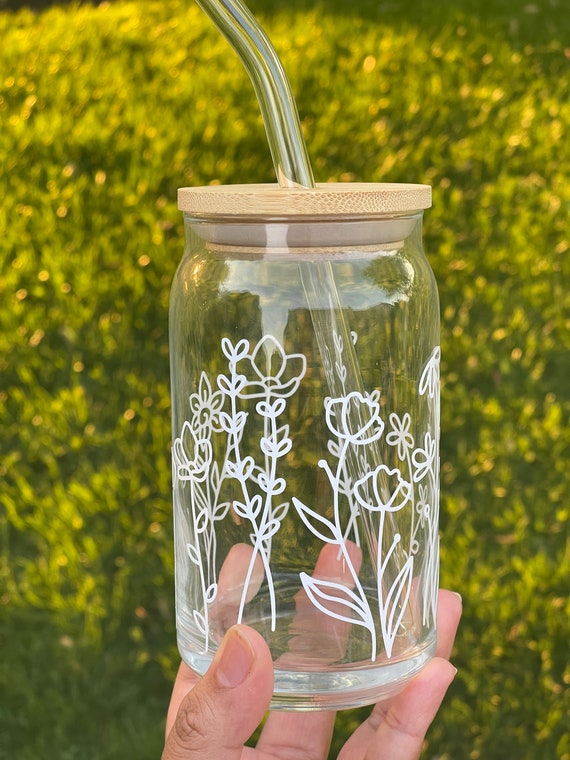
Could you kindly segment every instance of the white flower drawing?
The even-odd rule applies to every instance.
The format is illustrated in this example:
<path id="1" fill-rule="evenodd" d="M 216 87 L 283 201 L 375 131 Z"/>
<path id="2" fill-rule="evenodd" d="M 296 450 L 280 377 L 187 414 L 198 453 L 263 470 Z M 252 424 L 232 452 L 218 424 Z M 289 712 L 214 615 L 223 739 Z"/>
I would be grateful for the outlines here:
<path id="1" fill-rule="evenodd" d="M 410 433 L 411 419 L 410 413 L 406 412 L 401 419 L 396 413 L 389 414 L 389 421 L 391 426 L 391 430 L 386 437 L 386 442 L 392 446 L 397 446 L 397 452 L 400 460 L 404 460 L 407 453 L 413 449 L 414 445 L 414 436 Z"/>
<path id="2" fill-rule="evenodd" d="M 435 348 L 424 366 L 416 389 L 426 411 L 421 445 L 417 445 L 412 432 L 414 421 L 409 411 L 387 413 L 388 427 L 382 415 L 379 390 L 366 393 L 345 387 L 348 375 L 343 360 L 344 344 L 335 332 L 332 352 L 326 354 L 325 376 L 334 379 L 337 393 L 324 399 L 323 417 L 328 435 L 327 456 L 318 462 L 328 481 L 331 509 L 326 515 L 289 492 L 280 465 L 295 447 L 287 417 L 290 399 L 296 394 L 306 373 L 307 358 L 299 353 L 288 354 L 276 338 L 267 334 L 255 343 L 222 339 L 220 347 L 228 369 L 211 379 L 202 371 L 195 392 L 188 397 L 189 414 L 173 443 L 172 456 L 176 504 L 190 517 L 185 556 L 196 569 L 201 599 L 194 599 L 193 619 L 198 631 L 204 636 L 204 652 L 209 647 L 210 607 L 217 600 L 217 527 L 231 516 L 246 523 L 252 551 L 242 588 L 236 622 L 242 622 L 247 605 L 259 588 L 261 572 L 269 596 L 272 630 L 276 627 L 277 603 L 271 560 L 274 541 L 285 519 L 297 518 L 316 539 L 336 547 L 345 567 L 349 585 L 312 577 L 309 567 L 298 576 L 309 601 L 324 614 L 365 629 L 370 639 L 370 660 L 375 662 L 380 647 L 390 659 L 410 600 L 414 572 L 420 576 L 424 625 L 435 622 L 438 578 L 439 420 L 439 347 Z M 359 546 L 361 534 L 367 536 L 375 565 L 376 594 L 366 594 L 348 548 L 349 535 Z M 379 445 L 392 447 L 391 468 L 378 460 Z M 405 515 L 406 536 L 396 530 L 398 514 Z M 416 559 L 425 536 L 424 562 L 416 567 Z M 231 505 L 222 497 L 229 487 L 234 496 Z"/>

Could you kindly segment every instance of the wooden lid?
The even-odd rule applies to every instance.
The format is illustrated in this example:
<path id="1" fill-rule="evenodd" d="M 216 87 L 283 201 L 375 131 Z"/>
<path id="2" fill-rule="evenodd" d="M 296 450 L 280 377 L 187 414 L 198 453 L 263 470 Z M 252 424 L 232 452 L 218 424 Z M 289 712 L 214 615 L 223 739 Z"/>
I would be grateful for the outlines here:
<path id="1" fill-rule="evenodd" d="M 193 216 L 267 216 L 274 217 L 340 215 L 384 215 L 408 213 L 431 207 L 431 187 L 423 184 L 377 183 L 320 183 L 314 188 L 283 188 L 276 184 L 216 185 L 178 189 L 178 209 Z"/>

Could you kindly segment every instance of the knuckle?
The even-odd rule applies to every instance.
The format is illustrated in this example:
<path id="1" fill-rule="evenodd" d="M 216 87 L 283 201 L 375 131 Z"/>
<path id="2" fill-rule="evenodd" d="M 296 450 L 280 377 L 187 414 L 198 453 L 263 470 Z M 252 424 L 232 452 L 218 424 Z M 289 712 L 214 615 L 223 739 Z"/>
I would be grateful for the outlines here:
<path id="1" fill-rule="evenodd" d="M 173 729 L 179 746 L 200 750 L 211 743 L 212 737 L 210 728 L 213 724 L 213 713 L 210 702 L 207 698 L 195 699 L 192 695 L 183 701 L 178 712 Z"/>
<path id="2" fill-rule="evenodd" d="M 407 737 L 416 740 L 423 736 L 417 732 L 410 723 L 406 716 L 397 710 L 391 709 L 386 712 L 384 719 L 386 724 L 391 731 L 403 737 Z"/>

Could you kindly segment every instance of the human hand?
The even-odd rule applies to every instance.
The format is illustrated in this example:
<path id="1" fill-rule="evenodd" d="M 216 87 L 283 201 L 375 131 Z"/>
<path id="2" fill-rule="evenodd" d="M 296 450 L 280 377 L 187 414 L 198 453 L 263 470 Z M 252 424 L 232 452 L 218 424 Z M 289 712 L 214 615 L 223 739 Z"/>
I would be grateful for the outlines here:
<path id="1" fill-rule="evenodd" d="M 243 625 L 235 625 L 228 631 L 206 674 L 200 680 L 183 662 L 176 679 L 167 718 L 167 740 L 161 760 L 310 760 L 324 760 L 328 754 L 334 727 L 335 712 L 271 712 L 264 726 L 255 749 L 244 747 L 244 743 L 258 726 L 268 708 L 273 690 L 273 662 L 265 641 L 255 630 Z M 461 613 L 461 597 L 449 591 L 440 590 L 438 607 L 438 642 L 436 655 L 399 695 L 376 704 L 369 717 L 345 743 L 338 760 L 415 760 L 419 757 L 425 735 L 456 672 L 449 660 Z"/>

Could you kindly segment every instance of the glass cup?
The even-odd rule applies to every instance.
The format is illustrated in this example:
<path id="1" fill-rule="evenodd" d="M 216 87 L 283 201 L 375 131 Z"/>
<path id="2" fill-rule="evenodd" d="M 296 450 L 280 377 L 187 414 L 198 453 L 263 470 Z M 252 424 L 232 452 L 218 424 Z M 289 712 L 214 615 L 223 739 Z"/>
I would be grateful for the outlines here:
<path id="1" fill-rule="evenodd" d="M 435 651 L 438 577 L 439 431 L 439 306 L 435 279 L 422 249 L 422 211 L 431 205 L 431 189 L 424 185 L 328 184 L 312 189 L 285 189 L 272 185 L 212 186 L 179 190 L 179 208 L 184 212 L 186 247 L 171 290 L 170 324 L 177 637 L 182 658 L 199 675 L 206 671 L 227 629 L 237 622 L 254 627 L 264 636 L 274 658 L 275 684 L 272 707 L 290 710 L 337 709 L 372 703 L 398 692 L 428 661 Z"/>

